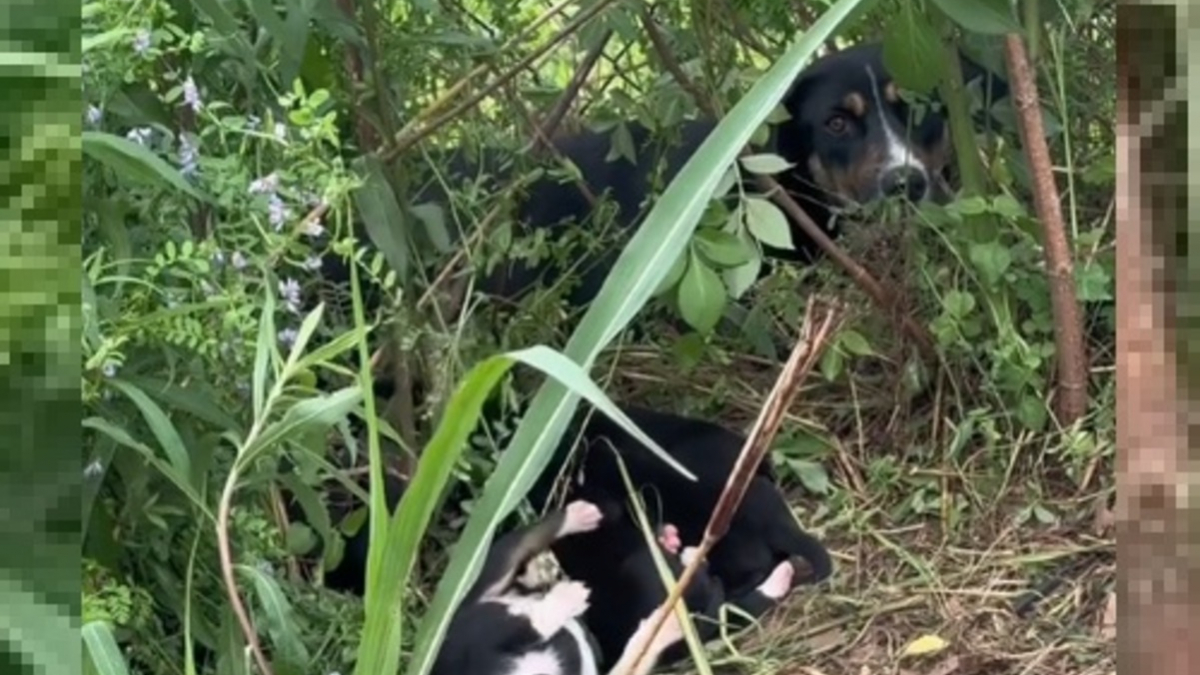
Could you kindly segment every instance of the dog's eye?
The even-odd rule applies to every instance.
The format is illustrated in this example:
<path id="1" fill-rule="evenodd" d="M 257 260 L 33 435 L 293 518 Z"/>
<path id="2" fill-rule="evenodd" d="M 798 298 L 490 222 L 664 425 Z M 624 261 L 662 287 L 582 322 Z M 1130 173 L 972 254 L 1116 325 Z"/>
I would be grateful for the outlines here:
<path id="1" fill-rule="evenodd" d="M 845 116 L 840 114 L 835 114 L 825 121 L 825 129 L 834 135 L 841 135 L 847 132 L 849 128 L 849 123 Z"/>

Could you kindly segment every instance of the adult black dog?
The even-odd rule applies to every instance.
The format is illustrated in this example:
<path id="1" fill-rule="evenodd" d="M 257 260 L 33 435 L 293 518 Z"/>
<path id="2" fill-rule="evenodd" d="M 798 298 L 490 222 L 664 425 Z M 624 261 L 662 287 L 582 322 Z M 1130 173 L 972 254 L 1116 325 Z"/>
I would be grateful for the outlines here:
<path id="1" fill-rule="evenodd" d="M 945 174 L 952 154 L 946 120 L 940 112 L 928 109 L 918 122 L 884 66 L 881 45 L 868 42 L 820 58 L 804 70 L 781 103 L 791 118 L 776 125 L 764 151 L 778 154 L 793 166 L 775 177 L 821 227 L 830 228 L 831 215 L 846 205 L 868 203 L 890 195 L 903 195 L 915 202 L 946 195 Z M 610 197 L 616 208 L 615 225 L 625 231 L 638 224 L 654 198 L 655 190 L 674 177 L 716 126 L 713 120 L 697 120 L 669 134 L 655 134 L 640 124 L 628 124 L 635 156 L 608 157 L 612 143 L 608 134 L 589 132 L 553 138 L 554 152 L 576 166 L 578 179 L 547 172 L 531 182 L 517 198 L 514 219 L 519 232 L 553 231 L 566 223 L 583 223 L 597 211 L 592 197 Z M 484 186 L 492 189 L 513 172 L 513 154 L 486 149 L 476 157 L 461 149 L 440 160 L 446 180 L 422 191 L 412 202 L 446 205 L 451 201 L 444 188 L 456 191 L 465 181 L 485 177 Z M 534 263 L 510 258 L 485 277 L 481 290 L 495 297 L 515 299 L 537 285 L 563 279 L 564 265 L 550 260 Z M 579 275 L 579 283 L 566 298 L 572 307 L 586 306 L 595 296 L 621 248 L 611 247 L 597 251 L 583 250 L 563 256 Z M 790 222 L 792 249 L 763 248 L 770 257 L 796 261 L 809 261 L 817 251 L 796 222 Z M 1007 94 L 1006 84 L 969 60 L 963 59 L 964 80 L 982 80 L 986 97 L 993 101 Z M 452 238 L 463 239 L 475 224 L 456 225 L 453 217 L 445 219 Z M 344 265 L 334 259 L 324 268 L 335 280 L 346 275 Z"/>

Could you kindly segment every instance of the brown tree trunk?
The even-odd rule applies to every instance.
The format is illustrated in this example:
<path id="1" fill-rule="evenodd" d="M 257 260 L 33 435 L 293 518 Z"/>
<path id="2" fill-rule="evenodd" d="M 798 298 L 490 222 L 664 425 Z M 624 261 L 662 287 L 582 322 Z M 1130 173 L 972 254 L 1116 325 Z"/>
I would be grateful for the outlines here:
<path id="1" fill-rule="evenodd" d="M 1045 259 L 1051 294 L 1058 359 L 1057 410 L 1059 422 L 1068 427 L 1086 413 L 1088 401 L 1088 366 L 1081 314 L 1076 298 L 1072 251 L 1068 240 L 1042 121 L 1036 82 L 1020 34 L 1008 34 L 1005 39 L 1005 55 L 1022 142 L 1029 161 L 1033 180 L 1036 213 L 1043 227 Z"/>
<path id="2" fill-rule="evenodd" d="M 1185 307 L 1186 285 L 1176 282 L 1184 261 L 1175 244 L 1187 227 L 1186 202 L 1187 153 L 1181 140 L 1187 137 L 1186 113 L 1172 80 L 1183 75 L 1175 6 L 1143 7 L 1122 6 L 1118 11 L 1117 253 L 1118 497 L 1118 672 L 1163 675 L 1189 675 L 1200 670 L 1200 641 L 1189 636 L 1200 623 L 1200 557 L 1195 554 L 1197 488 L 1190 474 L 1196 470 L 1189 443 L 1189 401 L 1196 385 L 1188 386 L 1178 347 L 1184 329 L 1176 320 L 1177 307 Z"/>

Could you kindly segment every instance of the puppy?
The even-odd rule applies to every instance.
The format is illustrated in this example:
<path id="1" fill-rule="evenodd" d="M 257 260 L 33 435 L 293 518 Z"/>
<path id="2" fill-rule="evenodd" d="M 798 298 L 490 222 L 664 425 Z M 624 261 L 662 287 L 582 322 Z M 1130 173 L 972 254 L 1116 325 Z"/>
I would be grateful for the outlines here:
<path id="1" fill-rule="evenodd" d="M 591 604 L 583 619 L 598 642 L 601 666 L 608 667 L 617 652 L 637 632 L 641 618 L 654 611 L 666 599 L 667 593 L 652 552 L 632 518 L 617 518 L 617 504 L 606 503 L 604 524 L 593 532 L 555 543 L 554 550 L 565 573 L 587 584 L 593 590 Z M 683 602 L 693 616 L 700 641 L 704 643 L 720 636 L 721 606 L 728 602 L 737 610 L 729 614 L 731 628 L 738 629 L 747 625 L 746 618 L 756 619 L 775 605 L 791 589 L 794 567 L 786 561 L 779 565 L 759 587 L 742 597 L 728 596 L 722 583 L 702 561 L 683 595 Z M 678 579 L 697 552 L 695 547 L 684 547 L 674 524 L 664 523 L 656 528 L 655 544 L 673 577 Z M 687 655 L 687 645 L 681 639 L 665 647 L 658 659 L 661 664 L 674 663 Z"/>
<path id="2" fill-rule="evenodd" d="M 673 470 L 606 416 L 594 414 L 583 428 L 581 454 L 566 480 L 566 499 L 586 498 L 594 503 L 624 503 L 628 493 L 617 460 L 622 461 L 635 489 L 649 496 L 659 507 L 660 521 L 674 524 L 683 540 L 699 542 L 745 441 L 743 436 L 711 422 L 630 406 L 621 406 L 628 417 L 697 478 L 693 482 Z M 712 548 L 708 561 L 712 574 L 722 582 L 729 597 L 746 597 L 768 578 L 781 563 L 799 558 L 806 562 L 810 573 L 799 577 L 800 582 L 818 583 L 832 574 L 832 561 L 823 543 L 800 528 L 778 488 L 768 466 L 760 465 L 724 537 Z M 547 470 L 529 496 L 537 509 L 546 506 L 560 471 Z M 564 443 L 555 461 L 560 470 L 569 467 L 572 447 Z"/>
<path id="3" fill-rule="evenodd" d="M 597 529 L 603 517 L 599 508 L 588 502 L 576 501 L 532 525 L 505 534 L 498 539 L 486 558 L 481 574 L 453 618 L 433 669 L 433 675 L 598 675 L 598 661 L 592 639 L 580 620 L 589 605 L 590 588 L 574 580 L 551 581 L 535 563 L 535 558 L 547 552 L 555 541 Z M 683 635 L 677 621 L 669 621 L 652 641 L 641 668 L 629 675 L 645 675 L 653 667 L 659 654 Z M 619 665 L 624 667 L 646 636 L 648 621 L 655 616 L 651 611 L 632 633 Z"/>

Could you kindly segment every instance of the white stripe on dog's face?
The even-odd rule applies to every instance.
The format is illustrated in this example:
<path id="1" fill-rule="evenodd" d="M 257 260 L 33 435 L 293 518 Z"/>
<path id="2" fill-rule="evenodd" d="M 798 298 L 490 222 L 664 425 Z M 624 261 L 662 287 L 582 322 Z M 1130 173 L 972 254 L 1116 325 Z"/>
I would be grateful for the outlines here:
<path id="1" fill-rule="evenodd" d="M 921 160 L 916 156 L 911 147 L 906 141 L 906 130 L 895 128 L 887 113 L 887 109 L 881 95 L 881 88 L 873 69 L 868 64 L 865 68 L 871 83 L 871 90 L 875 105 L 875 110 L 887 141 L 886 159 L 878 174 L 882 177 L 892 170 L 907 167 L 919 171 L 928 184 L 929 178 L 929 170 Z"/>

